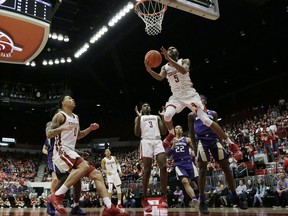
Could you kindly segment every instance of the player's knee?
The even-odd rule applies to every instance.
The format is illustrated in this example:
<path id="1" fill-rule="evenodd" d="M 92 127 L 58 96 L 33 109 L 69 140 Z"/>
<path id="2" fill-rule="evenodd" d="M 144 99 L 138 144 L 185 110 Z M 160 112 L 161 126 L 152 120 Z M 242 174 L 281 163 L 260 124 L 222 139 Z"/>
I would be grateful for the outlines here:
<path id="1" fill-rule="evenodd" d="M 110 184 L 109 182 L 108 189 L 108 193 L 112 193 L 113 189 L 113 184 Z"/>
<path id="2" fill-rule="evenodd" d="M 119 185 L 120 186 L 116 186 L 116 190 L 118 194 L 122 193 L 121 190 L 121 186 Z"/>
<path id="3" fill-rule="evenodd" d="M 171 113 L 166 112 L 164 115 L 164 121 L 166 122 L 170 122 L 172 120 L 173 114 Z"/>
<path id="4" fill-rule="evenodd" d="M 212 125 L 213 121 L 207 116 L 208 117 L 204 117 L 203 120 L 201 119 L 204 125 L 207 125 L 205 126 L 210 127 Z"/>
<path id="5" fill-rule="evenodd" d="M 184 176 L 181 180 L 181 182 L 184 186 L 185 185 L 189 184 L 189 182 L 187 178 L 185 177 Z"/>
<path id="6" fill-rule="evenodd" d="M 144 168 L 144 171 L 143 171 L 146 176 L 147 174 L 147 176 L 151 174 L 151 168 Z"/>

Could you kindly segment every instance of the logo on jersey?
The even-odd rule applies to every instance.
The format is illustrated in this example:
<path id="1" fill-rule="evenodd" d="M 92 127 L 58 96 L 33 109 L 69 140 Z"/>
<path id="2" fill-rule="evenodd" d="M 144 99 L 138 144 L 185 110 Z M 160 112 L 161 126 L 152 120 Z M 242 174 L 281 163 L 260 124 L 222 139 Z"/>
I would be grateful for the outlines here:
<path id="1" fill-rule="evenodd" d="M 12 38 L 6 34 L 4 32 L 0 31 L 0 56 L 3 57 L 11 57 L 13 52 L 13 51 L 17 51 L 21 52 L 22 50 L 23 49 L 14 45 L 14 42 Z"/>

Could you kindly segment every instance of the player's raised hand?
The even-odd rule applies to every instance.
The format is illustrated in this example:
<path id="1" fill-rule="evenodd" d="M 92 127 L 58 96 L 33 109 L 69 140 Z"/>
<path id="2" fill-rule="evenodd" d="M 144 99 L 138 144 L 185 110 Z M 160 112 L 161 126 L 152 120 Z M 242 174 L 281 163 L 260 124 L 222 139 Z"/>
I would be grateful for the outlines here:
<path id="1" fill-rule="evenodd" d="M 100 127 L 99 124 L 95 123 L 91 123 L 93 124 L 90 124 L 90 129 L 91 131 L 94 130 L 98 129 Z"/>
<path id="2" fill-rule="evenodd" d="M 158 111 L 158 112 L 160 116 L 164 116 L 166 109 L 166 107 L 164 106 L 162 106 L 162 111 Z"/>
<path id="3" fill-rule="evenodd" d="M 135 111 L 137 116 L 140 117 L 142 116 L 142 110 L 139 111 L 138 108 L 137 104 L 135 107 Z"/>
<path id="4" fill-rule="evenodd" d="M 170 61 L 170 58 L 166 49 L 162 46 L 160 49 L 161 51 L 161 53 L 167 61 Z"/>

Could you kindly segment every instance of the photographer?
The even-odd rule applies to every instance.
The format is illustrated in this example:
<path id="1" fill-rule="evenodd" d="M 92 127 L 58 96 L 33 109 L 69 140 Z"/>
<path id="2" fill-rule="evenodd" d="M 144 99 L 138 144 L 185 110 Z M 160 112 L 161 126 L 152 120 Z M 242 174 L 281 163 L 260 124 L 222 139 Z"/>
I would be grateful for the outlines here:
<path id="1" fill-rule="evenodd" d="M 128 188 L 125 195 L 123 197 L 123 204 L 124 208 L 135 208 L 135 205 L 136 201 L 134 197 L 135 197 L 135 194 L 132 193 L 132 189 L 130 188 Z"/>

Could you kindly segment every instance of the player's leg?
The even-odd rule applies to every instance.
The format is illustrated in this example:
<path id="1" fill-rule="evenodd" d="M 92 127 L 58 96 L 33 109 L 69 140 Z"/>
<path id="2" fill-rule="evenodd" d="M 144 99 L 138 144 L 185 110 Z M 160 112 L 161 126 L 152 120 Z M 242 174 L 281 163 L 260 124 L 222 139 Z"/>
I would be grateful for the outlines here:
<path id="1" fill-rule="evenodd" d="M 164 152 L 159 154 L 156 157 L 157 162 L 160 170 L 160 177 L 161 189 L 161 193 L 166 196 L 167 188 L 167 183 L 168 179 L 167 178 L 167 173 L 166 162 L 167 158 L 165 153 Z"/>
<path id="2" fill-rule="evenodd" d="M 50 188 L 50 192 L 52 193 L 55 193 L 57 189 L 56 188 L 59 181 L 55 172 L 54 171 L 51 173 L 52 179 Z"/>
<path id="3" fill-rule="evenodd" d="M 174 128 L 173 126 L 173 122 L 172 120 L 174 116 L 176 113 L 176 106 L 172 105 L 173 104 L 168 104 L 166 107 L 166 112 L 165 110 L 164 118 L 165 124 L 170 134 L 176 135 L 175 134 Z"/>
<path id="4" fill-rule="evenodd" d="M 181 179 L 181 183 L 182 183 L 185 190 L 187 194 L 188 194 L 192 201 L 194 207 L 198 212 L 199 208 L 199 201 L 198 201 L 194 190 L 191 185 L 191 180 L 186 177 L 182 177 Z"/>
<path id="5" fill-rule="evenodd" d="M 79 201 L 81 196 L 81 179 L 77 182 L 76 183 L 73 187 L 74 191 L 74 202 L 72 206 L 72 208 L 70 214 L 73 215 L 86 215 L 86 212 L 84 210 L 80 209 L 79 205 Z"/>
<path id="6" fill-rule="evenodd" d="M 121 210 L 117 208 L 112 204 L 111 200 L 108 196 L 108 194 L 103 178 L 102 173 L 97 170 L 92 166 L 90 166 L 90 168 L 88 172 L 89 173 L 88 176 L 89 178 L 94 180 L 97 190 L 97 191 L 99 195 L 102 199 L 104 203 L 105 207 L 103 211 L 103 215 L 126 215 L 130 215 L 123 209 L 121 209 Z"/>
<path id="7" fill-rule="evenodd" d="M 230 166 L 229 160 L 228 162 L 229 155 L 223 147 L 221 143 L 220 142 L 216 142 L 216 144 L 211 144 L 210 147 L 210 151 L 214 158 L 216 162 L 218 162 L 223 171 L 225 175 L 226 180 L 229 188 L 232 194 L 232 198 L 235 205 L 242 209 L 247 209 L 248 207 L 246 203 L 241 201 L 238 197 L 236 191 L 236 186 L 235 181 L 233 177 L 233 174 L 231 170 L 229 164 Z"/>
<path id="8" fill-rule="evenodd" d="M 147 195 L 147 191 L 149 182 L 149 180 L 151 174 L 152 158 L 145 157 L 143 158 L 142 159 L 143 167 L 144 171 L 143 169 L 142 183 L 142 187 L 143 195 L 146 199 Z"/>
<path id="9" fill-rule="evenodd" d="M 89 166 L 87 162 L 81 157 L 77 158 L 75 159 L 77 160 L 73 160 L 75 169 L 71 171 L 71 172 L 61 187 L 54 193 L 48 196 L 48 199 L 56 210 L 60 213 L 63 214 L 67 214 L 62 201 L 65 196 L 65 193 L 79 180 L 89 171 Z"/>
<path id="10" fill-rule="evenodd" d="M 234 144 L 219 125 L 219 124 L 209 118 L 206 112 L 199 106 L 197 106 L 196 113 L 199 118 L 203 123 L 205 125 L 208 127 L 209 127 L 217 134 L 220 139 L 225 141 L 229 146 L 230 151 L 232 152 L 234 157 L 236 160 L 240 160 L 243 156 L 243 154 L 240 150 L 239 146 L 236 144 Z"/>
<path id="11" fill-rule="evenodd" d="M 209 211 L 205 201 L 206 201 L 206 197 L 204 192 L 205 190 L 206 181 L 207 165 L 208 161 L 210 161 L 210 154 L 208 146 L 204 143 L 201 142 L 203 141 L 199 141 L 197 147 L 197 156 L 199 172 L 198 180 L 199 196 L 200 202 L 199 209 L 200 213 L 207 214 L 209 213 Z"/>
<path id="12" fill-rule="evenodd" d="M 122 205 L 122 195 L 121 184 L 122 184 L 119 174 L 117 173 L 114 177 L 114 183 L 117 193 L 117 200 L 118 198 L 117 204 L 117 208 L 121 208 L 119 209 L 123 208 Z"/>

